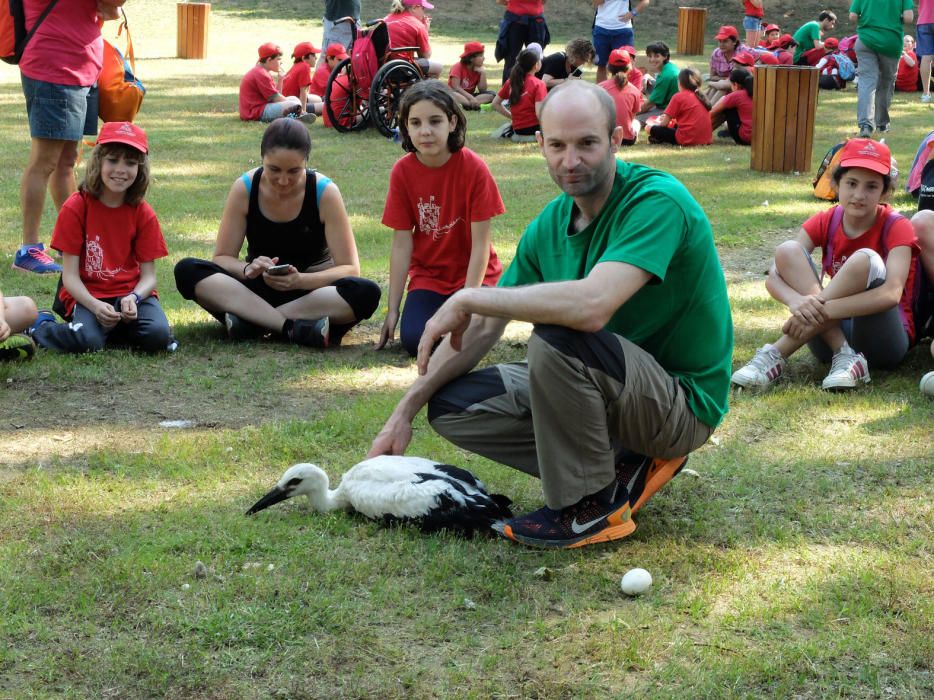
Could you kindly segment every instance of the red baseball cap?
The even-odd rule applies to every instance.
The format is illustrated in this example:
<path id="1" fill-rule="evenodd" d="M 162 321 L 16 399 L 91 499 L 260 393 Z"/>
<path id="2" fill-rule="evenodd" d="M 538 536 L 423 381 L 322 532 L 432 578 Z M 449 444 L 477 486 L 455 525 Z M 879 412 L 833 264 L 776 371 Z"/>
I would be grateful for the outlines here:
<path id="1" fill-rule="evenodd" d="M 837 49 L 839 45 L 839 40 L 833 37 L 830 37 L 824 40 L 824 48 L 832 51 Z"/>
<path id="2" fill-rule="evenodd" d="M 891 153 L 889 148 L 883 143 L 866 138 L 862 139 L 857 138 L 848 140 L 841 151 L 840 167 L 855 167 L 864 168 L 883 175 L 889 175 L 891 171 Z"/>
<path id="3" fill-rule="evenodd" d="M 781 48 L 787 48 L 792 45 L 797 45 L 797 43 L 794 39 L 792 35 L 788 34 L 784 34 L 779 37 L 778 42 Z"/>
<path id="4" fill-rule="evenodd" d="M 736 28 L 732 26 L 726 25 L 722 25 L 714 38 L 719 41 L 724 39 L 731 38 L 738 40 L 738 32 Z"/>
<path id="5" fill-rule="evenodd" d="M 607 63 L 611 66 L 618 67 L 623 67 L 631 65 L 632 59 L 628 51 L 623 48 L 613 49 L 609 55 Z"/>
<path id="6" fill-rule="evenodd" d="M 403 0 L 403 5 L 408 6 L 420 6 L 426 9 L 434 9 L 434 5 L 426 0 Z"/>
<path id="7" fill-rule="evenodd" d="M 751 52 L 745 51 L 741 51 L 736 53 L 735 53 L 731 60 L 738 64 L 751 67 L 755 64 L 755 56 Z"/>
<path id="8" fill-rule="evenodd" d="M 466 43 L 465 43 L 463 52 L 460 56 L 461 59 L 474 54 L 485 52 L 485 46 L 481 42 L 475 41 L 471 41 Z"/>
<path id="9" fill-rule="evenodd" d="M 298 43 L 293 50 L 292 55 L 295 58 L 302 58 L 309 54 L 320 54 L 321 50 L 317 48 L 309 41 Z"/>
<path id="10" fill-rule="evenodd" d="M 331 43 L 326 50 L 326 56 L 330 58 L 337 58 L 342 60 L 348 58 L 345 48 L 341 43 Z"/>
<path id="11" fill-rule="evenodd" d="M 261 45 L 258 49 L 258 54 L 260 61 L 277 55 L 283 54 L 281 48 L 276 44 L 272 42 L 268 42 Z"/>
<path id="12" fill-rule="evenodd" d="M 619 48 L 630 54 L 630 55 L 634 60 L 638 52 L 633 46 L 629 45 L 625 45 Z"/>
<path id="13" fill-rule="evenodd" d="M 758 55 L 758 62 L 763 65 L 779 65 L 780 63 L 779 59 L 773 54 L 768 52 L 763 52 Z"/>
<path id="14" fill-rule="evenodd" d="M 130 146 L 144 153 L 148 153 L 148 143 L 145 131 L 140 127 L 128 122 L 106 122 L 101 128 L 96 143 L 99 145 L 109 143 L 122 143 Z"/>
<path id="15" fill-rule="evenodd" d="M 768 33 L 774 31 L 780 31 L 780 27 L 778 25 L 774 24 L 769 24 L 764 28 L 765 33 Z"/>

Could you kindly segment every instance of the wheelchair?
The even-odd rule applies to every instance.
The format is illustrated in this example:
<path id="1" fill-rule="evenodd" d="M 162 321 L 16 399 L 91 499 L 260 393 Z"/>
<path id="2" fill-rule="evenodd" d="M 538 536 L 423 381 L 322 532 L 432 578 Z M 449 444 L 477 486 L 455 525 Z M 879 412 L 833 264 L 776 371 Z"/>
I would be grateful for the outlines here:
<path id="1" fill-rule="evenodd" d="M 353 19 L 348 17 L 337 22 L 351 22 L 352 40 L 348 52 L 350 56 L 339 63 L 330 74 L 324 96 L 324 107 L 328 122 L 338 131 L 344 133 L 363 130 L 372 122 L 383 136 L 391 139 L 397 132 L 399 102 L 404 91 L 413 84 L 424 79 L 425 75 L 416 60 L 404 58 L 390 58 L 393 54 L 416 51 L 418 47 L 390 47 L 389 26 L 382 20 L 375 20 L 359 31 Z"/>

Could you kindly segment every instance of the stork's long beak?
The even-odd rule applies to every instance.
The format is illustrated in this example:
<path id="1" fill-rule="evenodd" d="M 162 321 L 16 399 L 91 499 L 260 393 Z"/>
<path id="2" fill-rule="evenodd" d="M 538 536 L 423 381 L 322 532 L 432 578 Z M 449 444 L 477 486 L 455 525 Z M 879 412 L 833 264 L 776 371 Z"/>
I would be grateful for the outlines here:
<path id="1" fill-rule="evenodd" d="M 251 515 L 287 499 L 292 495 L 291 492 L 277 485 L 253 505 L 244 515 Z"/>

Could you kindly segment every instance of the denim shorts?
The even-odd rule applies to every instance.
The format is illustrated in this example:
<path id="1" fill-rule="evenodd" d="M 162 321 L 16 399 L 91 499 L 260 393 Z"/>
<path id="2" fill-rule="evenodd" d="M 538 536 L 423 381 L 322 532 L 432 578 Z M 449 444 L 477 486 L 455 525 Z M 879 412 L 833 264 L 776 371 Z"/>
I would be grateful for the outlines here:
<path id="1" fill-rule="evenodd" d="M 743 23 L 743 29 L 747 31 L 759 31 L 761 27 L 761 18 L 749 16 L 744 16 Z"/>
<path id="2" fill-rule="evenodd" d="M 87 87 L 63 85 L 33 79 L 21 74 L 23 93 L 25 97 L 31 137 L 36 138 L 77 142 L 85 135 L 92 136 L 97 134 L 98 108 L 98 86 Z"/>
<path id="3" fill-rule="evenodd" d="M 634 45 L 634 31 L 630 28 L 626 28 L 615 30 L 608 30 L 595 25 L 592 31 L 592 40 L 596 53 L 596 57 L 594 63 L 598 66 L 606 66 L 610 52 L 615 49 L 628 45 Z"/>
<path id="4" fill-rule="evenodd" d="M 916 25 L 916 53 L 919 57 L 924 56 L 934 56 L 934 24 L 928 23 Z"/>

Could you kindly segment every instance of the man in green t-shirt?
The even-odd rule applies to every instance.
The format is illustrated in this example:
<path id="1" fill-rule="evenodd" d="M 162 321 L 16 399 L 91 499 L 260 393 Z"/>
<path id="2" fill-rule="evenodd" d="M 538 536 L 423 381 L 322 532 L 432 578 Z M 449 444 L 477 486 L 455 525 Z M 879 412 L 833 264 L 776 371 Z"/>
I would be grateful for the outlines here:
<path id="1" fill-rule="evenodd" d="M 706 215 L 684 186 L 665 172 L 616 160 L 623 133 L 616 123 L 614 102 L 604 90 L 580 80 L 553 89 L 543 104 L 538 141 L 551 176 L 564 193 L 550 203 L 523 233 L 513 260 L 496 288 L 467 288 L 451 296 L 426 325 L 418 351 L 419 377 L 400 401 L 370 449 L 370 454 L 403 453 L 411 437 L 411 421 L 426 402 L 431 427 L 459 446 L 541 478 L 546 507 L 505 522 L 497 528 L 508 538 L 534 546 L 566 548 L 619 539 L 635 531 L 631 515 L 682 468 L 689 453 L 704 444 L 727 411 L 733 335 L 726 287 Z M 501 336 L 510 319 L 533 323 L 526 361 L 472 370 Z"/>
<path id="2" fill-rule="evenodd" d="M 793 38 L 797 45 L 793 57 L 793 63 L 797 65 L 808 65 L 807 60 L 803 58 L 803 54 L 814 49 L 823 49 L 823 37 L 825 33 L 834 29 L 837 19 L 835 14 L 828 10 L 820 12 L 817 20 L 808 22 L 803 25 L 794 33 Z"/>
<path id="3" fill-rule="evenodd" d="M 855 48 L 859 70 L 859 78 L 857 86 L 857 118 L 860 138 L 872 138 L 873 128 L 882 133 L 889 131 L 889 107 L 893 97 L 898 66 L 903 44 L 904 25 L 913 22 L 913 0 L 853 0 L 850 9 L 850 20 L 857 23 L 857 39 Z"/>

